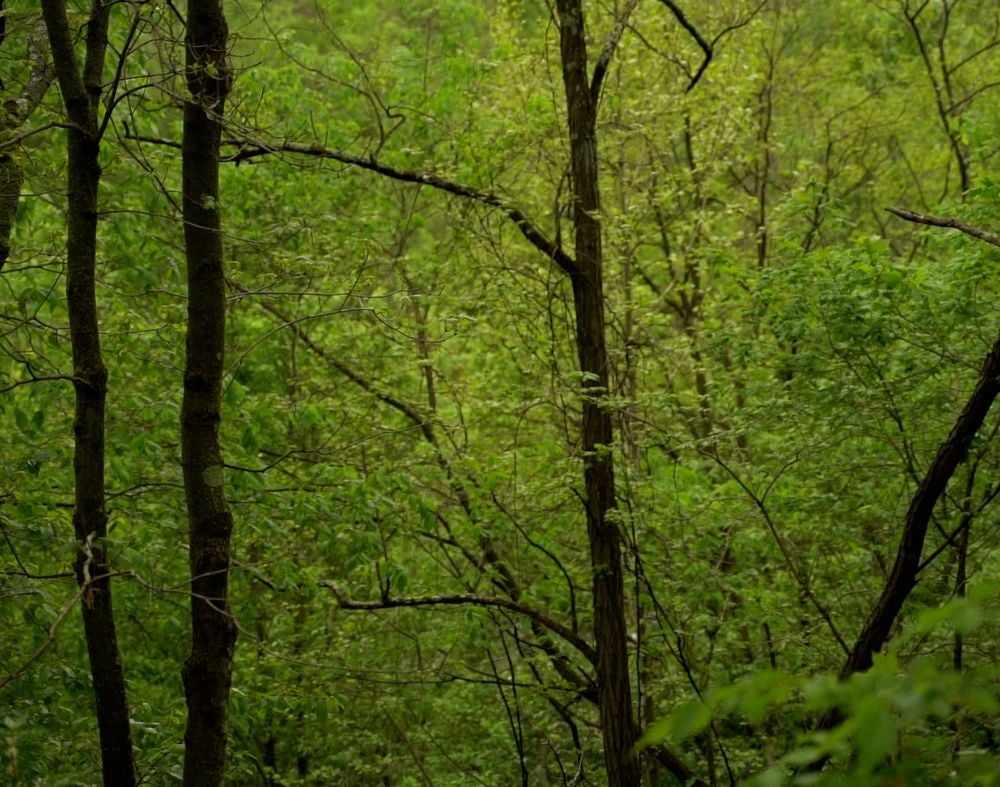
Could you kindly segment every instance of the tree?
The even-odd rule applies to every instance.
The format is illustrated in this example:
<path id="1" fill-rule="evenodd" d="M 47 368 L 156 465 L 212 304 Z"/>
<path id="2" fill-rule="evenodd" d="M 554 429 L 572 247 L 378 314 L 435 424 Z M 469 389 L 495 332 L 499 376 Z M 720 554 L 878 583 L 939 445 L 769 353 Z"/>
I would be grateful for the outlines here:
<path id="1" fill-rule="evenodd" d="M 582 3 L 578 0 L 562 0 L 558 3 L 561 61 L 567 108 L 567 129 L 570 142 L 571 175 L 576 267 L 570 271 L 576 322 L 576 342 L 582 376 L 582 412 L 581 445 L 584 461 L 585 510 L 593 576 L 594 632 L 597 651 L 596 667 L 601 721 L 609 785 L 639 785 L 640 765 L 632 750 L 637 740 L 626 646 L 625 602 L 619 526 L 614 513 L 616 508 L 613 457 L 612 417 L 604 399 L 610 390 L 608 358 L 605 343 L 602 233 L 600 215 L 596 111 L 601 89 L 600 76 L 591 81 L 588 70 L 587 41 Z"/>
<path id="2" fill-rule="evenodd" d="M 94 297 L 100 308 L 100 349 L 109 374 L 104 557 L 114 578 L 119 645 L 126 660 L 137 778 L 145 782 L 280 784 L 600 784 L 974 781 L 993 774 L 997 709 L 996 542 L 1000 422 L 992 411 L 996 296 L 994 220 L 1000 193 L 990 177 L 997 104 L 987 55 L 995 35 L 990 4 L 772 3 L 480 3 L 470 0 L 356 3 L 273 1 L 240 5 L 126 3 L 113 12 L 108 50 L 118 60 L 101 93 L 101 195 Z M 0 406 L 11 427 L 0 431 L 0 581 L 5 731 L 0 763 L 11 780 L 69 785 L 97 762 L 98 736 L 83 711 L 91 691 L 73 577 L 60 569 L 72 505 L 69 380 L 74 376 L 59 262 L 65 236 L 60 159 L 50 142 L 66 114 L 46 98 L 14 133 L 24 185 L 0 282 Z M 8 14 L 0 71 L 7 96 L 24 95 L 31 13 Z M 930 73 L 941 87 L 947 69 L 952 95 L 937 103 Z M 83 40 L 88 16 L 68 14 Z M 959 200 L 960 162 L 970 185 Z"/>
<path id="3" fill-rule="evenodd" d="M 233 518 L 225 496 L 223 461 L 219 438 L 225 346 L 226 299 L 220 212 L 219 151 L 225 104 L 232 80 L 228 59 L 228 29 L 221 1 L 191 4 L 187 18 L 185 43 L 187 83 L 191 98 L 184 103 L 183 154 L 183 214 L 188 283 L 188 313 L 181 429 L 182 463 L 188 515 L 191 582 L 192 649 L 183 671 L 188 714 L 185 736 L 184 785 L 222 785 L 225 775 L 229 696 L 237 629 L 229 608 L 228 591 Z"/>
<path id="4" fill-rule="evenodd" d="M 101 173 L 99 161 L 101 135 L 106 126 L 99 114 L 111 3 L 95 0 L 86 24 L 86 46 L 82 70 L 78 64 L 65 2 L 53 0 L 43 3 L 43 12 L 57 77 L 67 116 L 67 178 L 66 293 L 72 345 L 74 389 L 76 393 L 73 526 L 77 544 L 75 566 L 96 702 L 101 745 L 103 780 L 106 785 L 131 785 L 135 783 L 130 720 L 123 669 L 118 647 L 109 564 L 106 554 L 107 518 L 105 495 L 105 415 L 108 375 L 102 356 L 96 294 L 98 195 Z"/>
<path id="5" fill-rule="evenodd" d="M 968 458 L 970 448 L 1000 391 L 1000 337 L 994 343 L 983 363 L 974 389 L 947 437 L 941 444 L 929 468 L 914 493 L 907 511 L 895 560 L 885 585 L 841 671 L 842 678 L 870 668 L 875 654 L 883 648 L 907 598 L 915 586 L 920 571 L 924 566 L 921 561 L 927 530 L 935 508 L 959 465 Z M 956 219 L 926 216 L 902 209 L 890 209 L 893 213 L 908 221 L 940 227 L 952 227 L 993 245 L 1000 246 L 1000 237 Z M 964 518 L 959 528 L 947 537 L 946 542 L 952 542 L 968 529 L 969 523 Z"/>
<path id="6" fill-rule="evenodd" d="M 0 156 L 0 272 L 8 259 L 10 250 L 10 237 L 19 202 L 24 179 L 23 169 L 17 159 L 19 143 L 19 135 L 44 97 L 55 76 L 47 45 L 44 25 L 40 23 L 31 26 L 27 39 L 27 59 L 32 69 L 19 95 L 4 102 L 2 126 L 4 135 L 3 144 L 4 151 Z M 0 46 L 7 40 L 6 17 L 0 17 Z M 5 12 L 4 3 L 0 1 L 0 12 Z"/>

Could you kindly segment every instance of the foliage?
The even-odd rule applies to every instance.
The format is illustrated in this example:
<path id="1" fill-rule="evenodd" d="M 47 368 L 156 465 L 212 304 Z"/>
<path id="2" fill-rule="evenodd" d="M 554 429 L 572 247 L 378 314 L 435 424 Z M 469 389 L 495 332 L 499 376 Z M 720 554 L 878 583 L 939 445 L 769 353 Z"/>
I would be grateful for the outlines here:
<path id="1" fill-rule="evenodd" d="M 714 724 L 744 731 L 763 729 L 769 738 L 789 728 L 807 730 L 819 719 L 834 713 L 839 721 L 833 729 L 799 733 L 796 742 L 778 761 L 746 782 L 761 787 L 784 784 L 996 784 L 995 759 L 991 753 L 998 702 L 993 667 L 985 668 L 976 674 L 957 673 L 942 655 L 900 658 L 901 653 L 912 649 L 916 638 L 934 638 L 955 631 L 967 636 L 982 623 L 982 609 L 976 600 L 961 599 L 920 613 L 912 626 L 913 635 L 904 638 L 869 671 L 840 682 L 835 675 L 796 675 L 780 670 L 764 670 L 708 693 L 704 700 L 687 701 L 647 729 L 639 747 L 648 747 L 666 740 L 677 744 Z"/>
<path id="2" fill-rule="evenodd" d="M 680 3 L 714 50 L 703 77 L 686 90 L 703 53 L 663 3 L 637 4 L 602 87 L 598 124 L 611 389 L 602 404 L 612 412 L 636 711 L 650 745 L 668 746 L 708 784 L 996 784 L 997 722 L 997 416 L 988 418 L 935 510 L 918 583 L 873 670 L 838 681 L 841 668 L 891 570 L 909 500 L 966 400 L 996 331 L 998 249 L 953 231 L 903 223 L 883 210 L 894 205 L 998 229 L 996 4 L 980 0 L 933 2 L 910 24 L 917 3 Z M 286 148 L 318 145 L 401 170 L 430 173 L 510 201 L 569 251 L 572 230 L 558 32 L 544 4 L 521 2 L 270 2 L 229 4 L 234 81 L 220 197 L 226 244 L 229 322 L 222 436 L 236 547 L 231 601 L 240 632 L 232 694 L 229 775 L 231 784 L 602 784 L 603 767 L 591 663 L 574 643 L 508 608 L 476 604 L 354 611 L 341 602 L 453 596 L 516 599 L 595 647 L 579 443 L 581 399 L 570 281 L 492 206 Z M 148 784 L 179 781 L 185 717 L 180 675 L 189 637 L 186 539 L 179 439 L 185 313 L 179 155 L 183 31 L 171 4 L 124 3 L 111 23 L 112 52 L 123 54 L 132 13 L 141 19 L 122 66 L 103 144 L 98 298 L 109 389 L 108 451 L 109 553 L 140 774 Z M 74 785 L 98 764 L 92 693 L 72 576 L 72 368 L 64 291 L 61 102 L 51 89 L 20 146 L 27 178 L 0 287 L 0 527 L 0 621 L 6 673 L 0 765 L 9 784 Z M 19 42 L 34 12 L 9 10 L 0 74 L 8 87 L 25 79 Z M 593 63 L 626 4 L 585 4 Z M 953 66 L 948 127 L 939 118 L 934 81 Z M 673 783 L 647 758 L 648 783 Z M 830 731 L 816 728 L 827 713 L 842 717 Z M 913 24 L 932 45 L 923 59 Z M 960 190 L 959 155 L 972 187 Z"/>

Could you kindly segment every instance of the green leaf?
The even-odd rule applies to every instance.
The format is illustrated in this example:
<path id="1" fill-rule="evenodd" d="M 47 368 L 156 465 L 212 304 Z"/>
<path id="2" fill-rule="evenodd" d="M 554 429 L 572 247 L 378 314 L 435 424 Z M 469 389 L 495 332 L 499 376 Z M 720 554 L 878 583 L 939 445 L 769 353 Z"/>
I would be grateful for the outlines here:
<path id="1" fill-rule="evenodd" d="M 921 611 L 917 618 L 916 628 L 919 633 L 926 635 L 943 625 L 949 625 L 960 633 L 966 634 L 974 630 L 982 623 L 984 616 L 980 606 L 966 598 L 959 598 L 937 607 Z"/>
<path id="2" fill-rule="evenodd" d="M 775 767 L 767 770 L 762 773 L 755 776 L 746 783 L 749 787 L 780 787 L 786 783 L 786 777 L 782 768 Z"/>
<path id="3" fill-rule="evenodd" d="M 644 733 L 637 745 L 638 751 L 666 740 L 677 743 L 702 730 L 710 723 L 712 716 L 711 708 L 706 704 L 697 700 L 691 700 L 680 705 L 676 708 L 664 719 L 654 723 Z"/>
<path id="4" fill-rule="evenodd" d="M 784 758 L 784 762 L 792 766 L 801 766 L 808 765 L 815 762 L 824 755 L 824 750 L 817 746 L 802 746 L 792 751 Z"/>
<path id="5" fill-rule="evenodd" d="M 866 699 L 863 705 L 856 713 L 856 725 L 855 742 L 858 753 L 858 763 L 860 768 L 866 771 L 874 769 L 896 750 L 898 735 L 898 724 L 895 718 L 878 698 L 871 697 Z"/>
<path id="6" fill-rule="evenodd" d="M 241 435 L 241 445 L 249 454 L 257 454 L 259 447 L 258 437 L 255 430 L 251 426 L 247 426 L 243 431 Z"/>

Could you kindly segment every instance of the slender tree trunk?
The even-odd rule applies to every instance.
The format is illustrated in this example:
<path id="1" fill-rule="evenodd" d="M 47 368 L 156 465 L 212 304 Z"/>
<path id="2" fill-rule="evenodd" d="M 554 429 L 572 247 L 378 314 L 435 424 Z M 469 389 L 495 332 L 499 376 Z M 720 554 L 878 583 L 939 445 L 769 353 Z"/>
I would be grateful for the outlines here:
<path id="1" fill-rule="evenodd" d="M 517 205 L 492 193 L 453 181 L 431 172 L 400 169 L 319 145 L 284 142 L 265 146 L 248 141 L 234 162 L 285 152 L 333 160 L 403 182 L 420 184 L 498 209 L 515 225 L 526 240 L 571 278 L 575 304 L 578 352 L 584 379 L 582 446 L 584 453 L 587 517 L 594 578 L 595 634 L 599 657 L 594 659 L 602 693 L 597 698 L 604 730 L 606 757 L 612 785 L 639 784 L 639 764 L 630 758 L 632 746 L 638 735 L 633 715 L 625 634 L 624 590 L 618 528 L 615 520 L 614 477 L 611 452 L 612 428 L 610 414 L 602 406 L 608 387 L 608 364 L 604 332 L 601 235 L 598 213 L 595 101 L 603 69 L 596 67 L 592 86 L 587 86 L 587 60 L 580 0 L 559 2 L 574 176 L 578 193 L 574 211 L 576 231 L 576 253 L 582 255 L 582 263 L 565 253 L 558 241 L 548 238 Z M 326 354 L 318 353 L 361 387 L 404 414 L 420 427 L 429 443 L 436 446 L 433 433 L 423 417 L 404 404 L 382 392 Z M 648 754 L 680 781 L 692 787 L 705 787 L 690 768 L 669 749 L 658 745 Z M 516 583 L 487 539 L 483 538 L 481 560 L 472 559 L 476 565 L 489 565 L 497 574 L 494 582 L 512 597 L 516 597 Z M 554 649 L 548 651 L 556 671 L 570 683 L 579 683 Z M 452 476 L 446 459 L 437 460 L 453 484 L 464 509 L 470 503 Z M 611 57 L 614 40 L 626 26 L 623 20 L 604 53 Z M 592 692 L 585 687 L 580 694 L 589 700 Z M 634 9 L 637 3 L 630 0 L 625 9 Z M 354 609 L 373 608 L 355 604 Z"/>
<path id="2" fill-rule="evenodd" d="M 124 675 L 117 644 L 110 580 L 104 545 L 107 532 L 104 467 L 107 372 L 102 359 L 95 289 L 98 199 L 100 177 L 98 112 L 107 36 L 110 2 L 95 0 L 86 28 L 86 52 L 83 70 L 78 67 L 64 0 L 44 0 L 43 13 L 61 92 L 70 124 L 67 130 L 68 150 L 67 260 L 66 289 L 72 349 L 75 396 L 74 506 L 73 521 L 77 548 L 75 570 L 82 593 L 83 624 L 94 685 L 104 785 L 134 785 L 135 778 Z"/>
<path id="3" fill-rule="evenodd" d="M 9 144 L 9 137 L 24 126 L 47 92 L 56 74 L 50 58 L 45 25 L 40 20 L 28 33 L 27 54 L 31 69 L 28 80 L 18 95 L 5 95 L 0 112 L 0 141 Z M 10 254 L 10 238 L 19 203 L 24 174 L 20 163 L 19 146 L 15 145 L 12 151 L 6 144 L 7 149 L 0 152 L 0 270 L 1 272 Z M 7 39 L 5 24 L 0 24 L 0 47 Z M 7 11 L 5 0 L 0 0 L 0 13 Z M 6 16 L 0 16 L 0 23 L 5 22 Z"/>
<path id="4" fill-rule="evenodd" d="M 892 570 L 885 586 L 841 671 L 841 677 L 845 679 L 856 672 L 865 671 L 872 666 L 874 654 L 881 650 L 904 603 L 917 582 L 920 561 L 929 522 L 934 509 L 959 464 L 966 458 L 971 443 L 1000 392 L 1000 338 L 999 336 L 985 359 L 975 388 L 912 498 L 906 517 L 901 540 Z"/>
<path id="5" fill-rule="evenodd" d="M 558 0 L 562 67 L 567 104 L 574 203 L 575 253 L 579 271 L 572 276 L 578 356 L 583 376 L 582 436 L 587 527 L 591 553 L 599 709 L 609 787 L 637 786 L 641 784 L 640 762 L 631 752 L 638 736 L 633 712 L 626 642 L 624 591 L 619 532 L 614 516 L 616 507 L 612 443 L 613 439 L 611 413 L 603 403 L 608 391 L 608 360 L 606 347 L 602 270 L 603 264 L 597 160 L 596 105 L 588 75 L 586 39 L 581 0 Z"/>
<path id="6" fill-rule="evenodd" d="M 956 544 L 957 562 L 955 589 L 955 597 L 962 598 L 966 597 L 968 580 L 967 573 L 967 564 L 971 518 L 970 516 Z M 953 666 L 955 670 L 960 671 L 964 668 L 964 640 L 961 632 L 956 631 L 953 642 Z"/>
<path id="7" fill-rule="evenodd" d="M 14 219 L 17 213 L 23 179 L 23 171 L 15 157 L 9 154 L 0 154 L 0 270 L 1 272 L 10 254 L 10 238 L 13 227 Z"/>
<path id="8" fill-rule="evenodd" d="M 184 782 L 188 787 L 221 785 L 224 779 L 230 685 L 237 630 L 229 609 L 228 590 L 232 520 L 224 492 L 224 471 L 219 436 L 225 333 L 225 290 L 219 197 L 219 153 L 222 115 L 232 79 L 227 58 L 228 27 L 220 0 L 189 3 L 186 42 L 186 78 L 191 98 L 184 107 L 182 185 L 188 288 L 188 314 L 181 431 L 183 473 L 189 526 L 189 556 L 191 576 L 192 650 L 182 672 L 188 711 L 185 739 Z"/>

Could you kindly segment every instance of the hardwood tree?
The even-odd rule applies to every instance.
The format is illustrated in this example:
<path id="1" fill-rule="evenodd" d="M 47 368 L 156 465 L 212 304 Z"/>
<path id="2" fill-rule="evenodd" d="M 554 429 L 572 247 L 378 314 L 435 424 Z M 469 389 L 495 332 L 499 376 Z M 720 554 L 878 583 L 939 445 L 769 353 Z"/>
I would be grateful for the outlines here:
<path id="1" fill-rule="evenodd" d="M 8 259 L 10 252 L 10 238 L 24 181 L 23 167 L 18 158 L 21 152 L 19 135 L 25 133 L 28 122 L 47 92 L 55 77 L 55 73 L 48 46 L 44 24 L 40 21 L 36 24 L 30 25 L 27 37 L 27 53 L 31 71 L 19 94 L 4 101 L 0 118 L 0 221 L 0 272 Z M 0 47 L 8 40 L 5 16 L 0 16 Z M 7 13 L 4 2 L 0 2 L 0 13 Z"/>
<path id="2" fill-rule="evenodd" d="M 584 501 L 593 576 L 594 635 L 596 644 L 599 704 L 608 782 L 613 787 L 641 784 L 641 768 L 633 750 L 638 737 L 632 700 L 627 648 L 621 535 L 616 517 L 612 416 L 605 399 L 609 391 L 609 368 L 605 331 L 602 234 L 596 127 L 597 103 L 601 88 L 600 76 L 591 82 L 588 66 L 585 20 L 581 0 L 561 0 L 557 3 L 563 81 L 565 89 L 573 194 L 573 218 L 576 267 L 570 272 L 575 313 L 576 343 L 582 377 L 582 411 L 581 444 L 584 468 Z"/>
<path id="3" fill-rule="evenodd" d="M 105 495 L 105 433 L 107 374 L 102 355 L 96 289 L 98 205 L 101 170 L 99 162 L 101 135 L 106 126 L 100 116 L 111 2 L 94 0 L 85 27 L 85 49 L 82 68 L 78 63 L 74 39 L 64 0 L 47 0 L 41 5 L 67 119 L 67 185 L 66 296 L 72 345 L 74 389 L 76 393 L 73 526 L 77 544 L 75 570 L 81 593 L 81 609 L 93 680 L 101 745 L 103 777 L 105 785 L 133 785 L 135 780 L 129 710 L 123 669 L 118 643 L 106 546 L 108 516 Z"/>
<path id="4" fill-rule="evenodd" d="M 936 506 L 943 495 L 958 466 L 968 458 L 970 448 L 1000 391 L 1000 337 L 998 337 L 983 362 L 974 388 L 948 435 L 941 443 L 933 460 L 912 496 L 904 521 L 895 560 L 885 586 L 874 605 L 840 673 L 842 678 L 870 668 L 875 654 L 885 645 L 908 597 L 916 585 L 920 571 L 926 566 L 921 562 L 927 531 Z M 956 229 L 994 246 L 1000 246 L 1000 238 L 994 233 L 950 217 L 927 216 L 895 207 L 889 211 L 905 220 L 919 224 Z M 964 521 L 947 538 L 947 543 L 963 537 L 970 523 Z"/>
<path id="5" fill-rule="evenodd" d="M 113 7 L 109 49 L 120 61 L 101 89 L 101 229 L 95 291 L 101 309 L 100 348 L 116 392 L 107 425 L 105 562 L 114 579 L 119 645 L 127 660 L 137 781 L 216 783 L 630 784 L 905 783 L 991 776 L 996 714 L 996 551 L 997 389 L 996 298 L 992 130 L 998 109 L 986 60 L 996 36 L 990 3 L 675 3 L 501 2 L 417 0 L 404 4 L 273 1 L 260 5 L 122 3 Z M 98 729 L 81 734 L 91 689 L 79 626 L 74 572 L 58 572 L 60 529 L 73 507 L 70 419 L 58 382 L 74 382 L 65 301 L 50 294 L 62 281 L 63 210 L 52 182 L 64 167 L 48 139 L 67 117 L 51 98 L 0 141 L 25 180 L 18 213 L 0 283 L 0 408 L 7 419 L 0 482 L 0 624 L 8 627 L 0 689 L 10 693 L 0 765 L 13 780 L 75 782 L 74 763 L 96 760 Z M 7 14 L 0 79 L 12 99 L 41 64 L 13 63 L 32 13 Z M 89 30 L 81 0 L 67 12 L 79 51 Z M 964 162 L 969 187 L 958 204 L 959 167 Z"/>
<path id="6" fill-rule="evenodd" d="M 226 296 L 219 184 L 219 151 L 225 104 L 233 81 L 228 59 L 228 29 L 222 1 L 190 3 L 186 22 L 185 73 L 190 97 L 184 104 L 182 155 L 183 216 L 188 289 L 188 309 L 181 429 L 182 465 L 188 516 L 191 583 L 191 653 L 182 670 L 189 717 L 185 732 L 184 783 L 192 787 L 224 783 L 230 689 L 237 632 L 228 598 L 233 520 L 224 489 L 224 467 L 219 435 L 226 332 Z"/>

